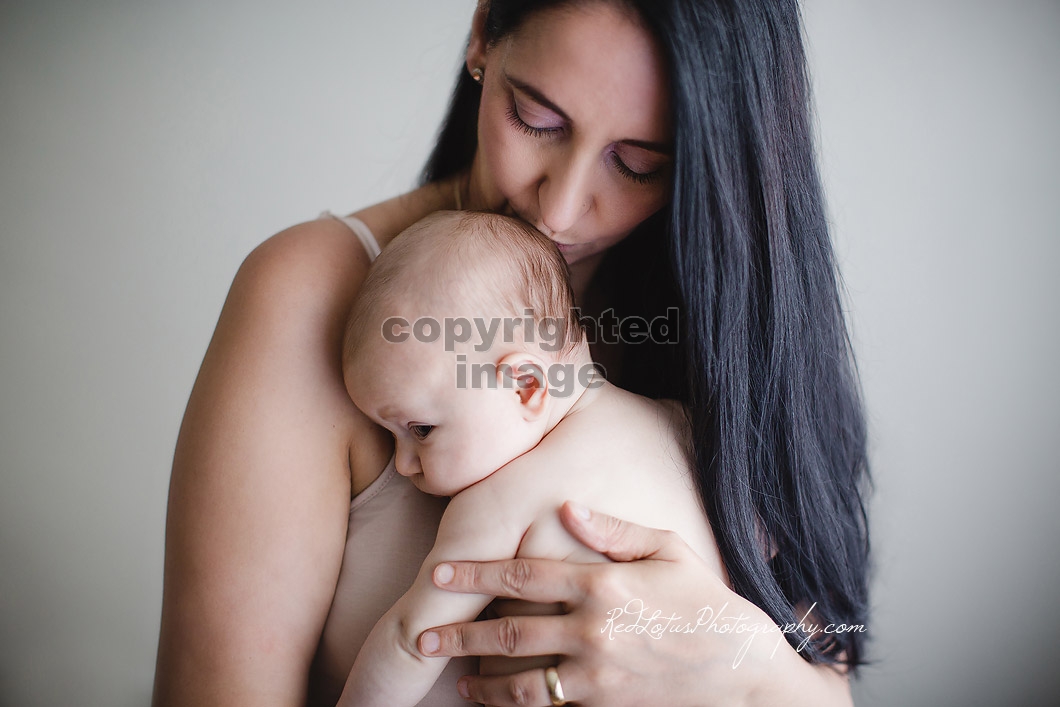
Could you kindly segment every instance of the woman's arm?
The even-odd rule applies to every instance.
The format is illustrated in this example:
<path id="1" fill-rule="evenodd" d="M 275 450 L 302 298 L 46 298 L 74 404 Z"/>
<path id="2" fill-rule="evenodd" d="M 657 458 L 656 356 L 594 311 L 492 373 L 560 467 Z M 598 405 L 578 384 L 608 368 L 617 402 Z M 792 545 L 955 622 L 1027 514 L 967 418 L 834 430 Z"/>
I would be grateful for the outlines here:
<path id="1" fill-rule="evenodd" d="M 291 228 L 260 245 L 245 261 L 236 276 L 191 395 L 176 447 L 168 507 L 163 608 L 154 697 L 154 705 L 298 705 L 304 702 L 309 668 L 332 598 L 342 558 L 350 496 L 350 437 L 356 423 L 355 410 L 346 396 L 339 367 L 340 336 L 346 311 L 369 265 L 363 250 L 340 223 L 323 219 Z"/>
<path id="2" fill-rule="evenodd" d="M 615 706 L 653 704 L 682 705 L 850 705 L 852 701 L 847 677 L 832 667 L 809 665 L 792 649 L 766 614 L 728 589 L 674 533 L 643 528 L 595 512 L 583 519 L 569 503 L 561 511 L 562 522 L 579 541 L 619 562 L 611 564 L 581 565 L 543 560 L 518 560 L 488 563 L 452 563 L 452 580 L 442 583 L 437 569 L 435 583 L 453 591 L 485 593 L 537 602 L 565 602 L 567 617 L 507 617 L 499 620 L 452 625 L 430 630 L 436 637 L 421 637 L 420 646 L 440 644 L 437 655 L 563 655 L 558 671 L 566 698 L 579 704 Z M 463 678 L 457 686 L 465 697 L 496 706 L 551 703 L 542 669 L 509 676 Z"/>

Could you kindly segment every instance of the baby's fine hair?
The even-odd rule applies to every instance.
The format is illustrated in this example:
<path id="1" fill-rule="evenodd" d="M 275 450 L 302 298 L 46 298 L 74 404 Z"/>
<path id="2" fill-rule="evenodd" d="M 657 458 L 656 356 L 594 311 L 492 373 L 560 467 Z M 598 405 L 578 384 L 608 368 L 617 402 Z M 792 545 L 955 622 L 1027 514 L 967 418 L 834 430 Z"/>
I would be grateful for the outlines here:
<path id="1" fill-rule="evenodd" d="M 487 318 L 532 318 L 536 325 L 548 319 L 560 328 L 555 335 L 563 337 L 555 354 L 561 358 L 576 350 L 584 339 L 567 265 L 556 245 L 534 227 L 517 219 L 493 213 L 466 211 L 439 211 L 420 220 L 395 237 L 380 254 L 361 287 L 349 317 L 344 344 L 344 358 L 349 358 L 365 336 L 382 335 L 378 327 L 391 313 L 384 310 L 399 295 L 404 302 L 413 301 L 420 317 L 443 311 L 461 316 Z"/>

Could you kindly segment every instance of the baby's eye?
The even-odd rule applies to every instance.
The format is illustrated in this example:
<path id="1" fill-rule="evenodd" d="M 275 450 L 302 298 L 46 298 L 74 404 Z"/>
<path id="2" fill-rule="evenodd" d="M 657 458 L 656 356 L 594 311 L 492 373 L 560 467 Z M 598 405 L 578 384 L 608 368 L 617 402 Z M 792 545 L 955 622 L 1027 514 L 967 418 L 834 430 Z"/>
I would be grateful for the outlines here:
<path id="1" fill-rule="evenodd" d="M 421 440 L 425 439 L 430 434 L 434 427 L 435 426 L 424 424 L 417 424 L 409 423 L 409 429 L 415 437 Z"/>

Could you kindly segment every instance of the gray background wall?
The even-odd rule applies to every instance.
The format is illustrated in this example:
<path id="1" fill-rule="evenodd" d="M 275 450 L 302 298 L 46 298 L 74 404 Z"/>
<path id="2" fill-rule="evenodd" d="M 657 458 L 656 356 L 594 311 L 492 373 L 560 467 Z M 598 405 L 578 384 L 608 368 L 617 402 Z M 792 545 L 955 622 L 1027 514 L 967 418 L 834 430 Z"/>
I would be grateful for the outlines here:
<path id="1" fill-rule="evenodd" d="M 388 4 L 310 0 L 295 7 L 278 2 L 42 2 L 0 2 L 0 704 L 144 705 L 149 701 L 160 603 L 164 517 L 169 465 L 183 407 L 230 281 L 244 255 L 266 236 L 327 208 L 343 212 L 399 192 L 411 183 L 436 127 L 466 33 L 474 0 L 398 0 Z M 951 705 L 1044 704 L 1060 695 L 1059 651 L 1060 523 L 1053 505 L 1060 495 L 1058 328 L 1060 225 L 1060 4 L 1053 2 L 808 0 L 805 11 L 818 102 L 822 163 L 872 427 L 872 450 L 877 488 L 872 508 L 876 558 L 874 658 L 856 692 L 860 705 Z"/>

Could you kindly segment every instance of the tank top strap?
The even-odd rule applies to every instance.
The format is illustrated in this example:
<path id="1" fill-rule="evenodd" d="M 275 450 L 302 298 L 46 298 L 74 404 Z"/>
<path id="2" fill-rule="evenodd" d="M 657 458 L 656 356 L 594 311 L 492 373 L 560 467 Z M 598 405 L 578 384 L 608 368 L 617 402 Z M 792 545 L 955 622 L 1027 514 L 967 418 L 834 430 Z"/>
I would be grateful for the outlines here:
<path id="1" fill-rule="evenodd" d="M 391 456 L 387 465 L 377 478 L 367 487 L 353 498 L 351 502 L 351 513 L 360 507 L 362 507 L 385 490 L 388 484 L 398 476 L 396 468 L 396 454 Z"/>
<path id="2" fill-rule="evenodd" d="M 369 227 L 360 219 L 354 216 L 342 216 L 334 214 L 329 211 L 325 211 L 321 213 L 321 218 L 328 217 L 338 220 L 346 225 L 356 236 L 360 241 L 368 254 L 371 262 L 375 260 L 381 252 L 381 248 Z"/>

